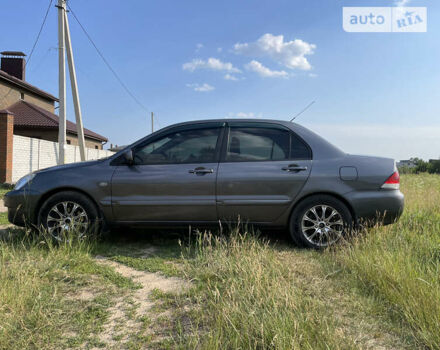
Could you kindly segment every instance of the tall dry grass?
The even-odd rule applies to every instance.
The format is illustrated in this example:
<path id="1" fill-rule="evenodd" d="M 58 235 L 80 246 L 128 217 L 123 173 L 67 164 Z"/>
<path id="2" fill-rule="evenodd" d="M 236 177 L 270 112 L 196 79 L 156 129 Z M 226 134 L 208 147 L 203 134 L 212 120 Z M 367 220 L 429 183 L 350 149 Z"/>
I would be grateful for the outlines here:
<path id="1" fill-rule="evenodd" d="M 343 349 L 355 348 L 353 344 L 337 331 L 333 317 L 320 300 L 306 293 L 289 267 L 269 243 L 239 227 L 231 231 L 228 236 L 214 236 L 209 233 L 201 234 L 192 249 L 186 252 L 183 258 L 187 275 L 196 285 L 194 294 L 195 314 L 192 320 L 192 335 L 181 340 L 180 346 L 184 348 L 221 349 Z"/>
<path id="2" fill-rule="evenodd" d="M 419 175 L 402 175 L 401 188 L 405 195 L 406 208 L 404 214 L 398 223 L 389 226 L 374 228 L 349 245 L 330 253 L 332 259 L 338 263 L 345 271 L 343 277 L 360 287 L 360 290 L 376 297 L 378 305 L 388 313 L 396 322 L 408 327 L 411 331 L 413 337 L 418 341 L 421 346 L 433 349 L 440 349 L 440 175 L 421 174 Z"/>

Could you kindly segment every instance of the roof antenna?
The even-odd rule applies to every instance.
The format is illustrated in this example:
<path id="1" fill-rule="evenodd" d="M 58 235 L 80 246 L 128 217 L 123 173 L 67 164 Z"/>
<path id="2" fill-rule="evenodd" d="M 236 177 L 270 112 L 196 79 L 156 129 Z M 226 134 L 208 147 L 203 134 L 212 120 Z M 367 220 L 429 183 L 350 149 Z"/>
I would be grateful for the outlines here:
<path id="1" fill-rule="evenodd" d="M 302 110 L 291 119 L 290 122 L 294 121 L 295 119 L 309 108 L 317 101 L 314 100 L 310 103 Z"/>

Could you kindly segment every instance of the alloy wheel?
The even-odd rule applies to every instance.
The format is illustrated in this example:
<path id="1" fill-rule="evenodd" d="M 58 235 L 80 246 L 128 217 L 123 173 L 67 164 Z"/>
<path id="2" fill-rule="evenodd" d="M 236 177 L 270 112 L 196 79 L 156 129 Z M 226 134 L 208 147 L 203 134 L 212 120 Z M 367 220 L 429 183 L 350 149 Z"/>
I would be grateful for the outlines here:
<path id="1" fill-rule="evenodd" d="M 48 232 L 57 240 L 61 240 L 65 237 L 67 233 L 71 232 L 76 234 L 79 239 L 86 234 L 89 227 L 89 218 L 84 208 L 80 204 L 70 201 L 64 201 L 56 204 L 49 210 L 46 223 Z"/>
<path id="2" fill-rule="evenodd" d="M 304 237 L 313 245 L 321 247 L 327 247 L 337 242 L 342 237 L 344 230 L 344 222 L 340 213 L 332 207 L 327 205 L 316 205 L 306 211 L 301 220 L 301 227 Z"/>

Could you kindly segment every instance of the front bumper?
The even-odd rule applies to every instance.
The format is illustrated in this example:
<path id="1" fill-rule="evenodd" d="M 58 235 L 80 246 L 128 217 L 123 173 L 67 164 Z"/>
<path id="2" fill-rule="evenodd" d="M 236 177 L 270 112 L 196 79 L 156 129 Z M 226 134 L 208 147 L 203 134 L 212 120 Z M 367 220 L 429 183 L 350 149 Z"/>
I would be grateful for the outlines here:
<path id="1" fill-rule="evenodd" d="M 347 197 L 352 206 L 356 217 L 356 221 L 363 224 L 372 225 L 380 223 L 385 225 L 395 223 L 399 218 L 403 212 L 404 208 L 404 195 L 398 190 L 388 190 L 383 189 L 376 191 L 363 191 L 351 192 Z"/>
<path id="2" fill-rule="evenodd" d="M 25 188 L 18 190 L 13 190 L 7 193 L 4 198 L 4 204 L 8 209 L 8 221 L 17 226 L 25 226 L 28 224 L 36 224 L 36 216 L 35 212 L 37 201 L 39 197 L 39 193 L 35 191 L 30 190 Z"/>

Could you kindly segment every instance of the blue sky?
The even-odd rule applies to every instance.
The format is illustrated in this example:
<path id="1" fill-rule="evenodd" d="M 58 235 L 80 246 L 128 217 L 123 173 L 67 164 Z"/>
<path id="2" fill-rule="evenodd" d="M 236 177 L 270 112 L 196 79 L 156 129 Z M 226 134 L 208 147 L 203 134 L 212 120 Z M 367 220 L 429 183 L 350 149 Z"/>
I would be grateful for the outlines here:
<path id="1" fill-rule="evenodd" d="M 102 61 L 72 17 L 70 23 L 85 126 L 108 137 L 112 144 L 128 144 L 150 132 L 149 111 L 155 111 L 159 128 L 183 120 L 247 116 L 288 120 L 313 100 L 317 101 L 309 110 L 298 118 L 298 122 L 312 129 L 349 153 L 376 154 L 400 159 L 416 156 L 427 159 L 440 157 L 440 20 L 440 3 L 436 1 L 412 0 L 406 6 L 426 6 L 428 10 L 428 33 L 345 33 L 342 28 L 342 6 L 395 6 L 396 0 L 351 0 L 347 1 L 289 0 L 158 1 L 70 0 L 70 5 L 99 48 L 130 89 L 148 110 L 141 107 L 128 96 Z M 3 14 L 0 24 L 0 49 L 29 52 L 48 4 L 48 0 L 3 0 L 1 10 Z M 57 24 L 56 9 L 52 8 L 35 52 L 27 68 L 27 81 L 57 96 Z M 74 120 L 73 105 L 68 99 L 68 119 Z"/>

